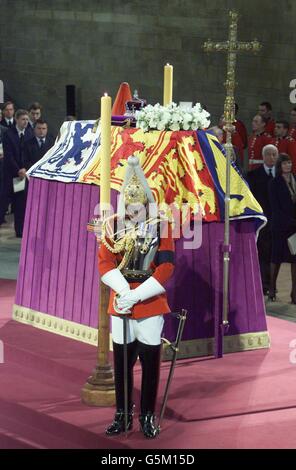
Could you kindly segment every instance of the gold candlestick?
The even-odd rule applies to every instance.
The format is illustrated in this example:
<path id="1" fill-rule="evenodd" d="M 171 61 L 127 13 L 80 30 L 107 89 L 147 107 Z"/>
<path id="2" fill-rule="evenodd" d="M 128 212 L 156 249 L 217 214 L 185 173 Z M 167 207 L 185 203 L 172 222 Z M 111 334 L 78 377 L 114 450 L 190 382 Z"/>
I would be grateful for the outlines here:
<path id="1" fill-rule="evenodd" d="M 99 329 L 98 334 L 97 363 L 92 375 L 88 379 L 81 392 L 82 400 L 85 404 L 95 406 L 111 406 L 115 404 L 115 391 L 113 373 L 109 360 L 109 316 L 107 312 L 109 299 L 109 288 L 100 281 Z M 101 131 L 101 145 L 100 154 L 101 158 L 100 177 L 100 194 L 101 216 L 102 221 L 108 214 L 108 207 L 110 203 L 111 141 L 111 98 L 106 93 L 101 99 L 101 117 L 100 121 Z"/>

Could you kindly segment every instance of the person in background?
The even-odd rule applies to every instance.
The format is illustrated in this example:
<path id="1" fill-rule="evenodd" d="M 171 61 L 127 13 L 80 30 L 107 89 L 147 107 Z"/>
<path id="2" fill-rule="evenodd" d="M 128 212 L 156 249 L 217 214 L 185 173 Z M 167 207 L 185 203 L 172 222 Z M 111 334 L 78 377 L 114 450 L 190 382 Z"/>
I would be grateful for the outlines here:
<path id="1" fill-rule="evenodd" d="M 43 157 L 48 150 L 54 145 L 54 138 L 48 132 L 48 123 L 42 119 L 38 119 L 35 124 L 34 131 L 34 136 L 30 139 L 24 144 L 24 166 L 27 170 Z"/>
<path id="2" fill-rule="evenodd" d="M 290 123 L 289 132 L 288 134 L 291 138 L 296 139 L 296 107 L 293 107 L 290 113 Z"/>
<path id="3" fill-rule="evenodd" d="M 42 109 L 41 105 L 37 102 L 33 102 L 28 108 L 29 114 L 29 125 L 32 129 L 33 130 L 37 120 L 41 119 Z"/>
<path id="4" fill-rule="evenodd" d="M 274 131 L 274 138 L 272 138 L 271 143 L 277 147 L 280 154 L 281 153 L 288 153 L 288 148 L 289 142 L 293 139 L 288 135 L 289 129 L 289 124 L 286 120 L 280 121 L 276 121 Z"/>
<path id="5" fill-rule="evenodd" d="M 26 191 L 13 192 L 13 178 L 17 177 L 21 179 L 26 178 L 26 170 L 24 167 L 24 144 L 31 136 L 31 132 L 27 129 L 29 117 L 27 110 L 20 109 L 15 113 L 16 124 L 6 131 L 3 138 L 3 151 L 4 155 L 3 164 L 3 186 L 0 201 L 0 224 L 3 223 L 8 204 L 10 198 L 14 206 L 14 221 L 16 237 L 20 238 L 22 235 L 25 211 L 26 195 Z"/>
<path id="6" fill-rule="evenodd" d="M 296 232 L 296 180 L 292 173 L 292 163 L 290 157 L 286 154 L 280 154 L 276 164 L 276 173 L 275 177 L 271 182 L 269 186 L 269 195 L 272 213 L 271 225 L 272 233 L 272 251 L 269 294 L 268 299 L 272 301 L 276 301 L 276 283 L 281 264 L 283 262 L 291 264 L 292 289 L 291 292 L 291 303 L 296 304 L 296 255 L 291 255 L 288 245 L 287 239 Z"/>
<path id="7" fill-rule="evenodd" d="M 2 145 L 3 137 L 5 132 L 8 128 L 0 124 L 0 196 L 3 185 L 3 143 Z M 0 123 L 2 119 L 2 111 L 0 108 Z M 2 222 L 6 222 L 4 218 Z"/>
<path id="8" fill-rule="evenodd" d="M 290 125 L 288 135 L 288 144 L 286 153 L 289 155 L 292 161 L 292 173 L 296 175 L 296 107 L 293 107 L 290 113 Z"/>
<path id="9" fill-rule="evenodd" d="M 0 144 L 2 144 L 3 136 L 5 132 L 7 129 L 7 127 L 6 127 L 1 124 L 0 125 Z M 0 123 L 2 119 L 2 111 L 0 108 Z M 3 158 L 3 155 L 2 156 Z"/>
<path id="10" fill-rule="evenodd" d="M 237 116 L 239 108 L 237 103 L 235 103 L 235 120 L 234 125 L 236 129 L 236 130 L 240 136 L 243 144 L 243 149 L 247 148 L 248 144 L 248 137 L 247 130 L 245 125 Z"/>
<path id="11" fill-rule="evenodd" d="M 15 121 L 14 116 L 15 112 L 14 103 L 11 101 L 7 101 L 3 104 L 2 111 L 2 118 L 0 122 L 0 126 L 1 125 L 7 128 L 14 127 L 15 125 Z"/>
<path id="12" fill-rule="evenodd" d="M 221 128 L 217 126 L 214 126 L 206 130 L 212 132 L 217 138 L 222 147 L 225 149 L 224 136 L 224 132 Z M 240 156 L 235 146 L 233 146 L 233 156 L 232 161 L 236 166 L 240 173 L 243 175 L 243 169 L 240 160 Z"/>
<path id="13" fill-rule="evenodd" d="M 274 136 L 275 121 L 272 117 L 272 106 L 270 102 L 265 101 L 265 102 L 260 103 L 259 107 L 258 108 L 258 114 L 265 118 L 266 120 L 265 132 L 271 135 L 272 136 Z"/>
<path id="14" fill-rule="evenodd" d="M 240 163 L 243 164 L 244 160 L 244 145 L 241 138 L 239 133 L 237 131 L 234 124 L 233 125 L 233 129 L 231 134 L 231 138 L 232 144 L 235 150 L 236 156 L 238 156 L 240 160 Z M 225 123 L 224 116 L 223 114 L 220 118 L 219 123 L 219 127 L 222 129 L 223 133 L 223 142 L 225 145 L 226 141 L 226 133 L 224 130 Z"/>
<path id="15" fill-rule="evenodd" d="M 270 269 L 272 246 L 271 219 L 272 214 L 269 196 L 269 186 L 270 182 L 275 176 L 275 166 L 278 156 L 278 149 L 273 145 L 269 144 L 262 148 L 263 163 L 264 163 L 254 170 L 250 171 L 247 175 L 247 179 L 251 191 L 261 206 L 265 215 L 267 218 L 267 223 L 260 231 L 257 242 L 258 255 L 261 275 L 262 285 L 264 295 L 268 295 L 270 284 Z"/>
<path id="16" fill-rule="evenodd" d="M 249 136 L 248 145 L 248 156 L 249 170 L 257 169 L 263 162 L 262 155 L 262 151 L 263 147 L 271 142 L 271 137 L 267 132 L 266 134 L 265 128 L 267 123 L 267 119 L 261 115 L 258 114 L 253 117 L 252 123 L 252 130 L 253 132 L 251 136 Z"/>

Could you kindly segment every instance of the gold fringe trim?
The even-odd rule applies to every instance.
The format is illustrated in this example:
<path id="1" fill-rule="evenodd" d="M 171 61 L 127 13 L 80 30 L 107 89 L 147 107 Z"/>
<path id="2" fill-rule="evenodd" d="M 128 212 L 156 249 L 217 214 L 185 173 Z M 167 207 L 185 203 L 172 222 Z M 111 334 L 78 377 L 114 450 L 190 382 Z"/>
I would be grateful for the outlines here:
<path id="1" fill-rule="evenodd" d="M 14 304 L 13 309 L 13 320 L 53 333 L 92 345 L 97 347 L 98 339 L 98 329 L 83 325 L 47 314 L 25 307 Z M 226 353 L 243 351 L 270 347 L 270 339 L 268 331 L 261 332 L 247 333 L 224 337 L 224 352 Z M 181 342 L 178 358 L 183 359 L 204 356 L 209 356 L 214 354 L 214 338 L 204 338 L 202 339 L 187 340 Z M 172 352 L 168 345 L 164 343 L 163 354 L 163 360 L 171 360 Z M 110 336 L 110 350 L 112 350 L 112 341 Z"/>
<path id="2" fill-rule="evenodd" d="M 270 337 L 268 331 L 246 333 L 224 337 L 224 353 L 238 352 L 242 351 L 266 348 L 270 348 Z M 187 340 L 181 342 L 177 358 L 182 359 L 203 356 L 209 356 L 214 355 L 214 338 L 205 338 L 201 339 Z M 163 360 L 170 360 L 172 356 L 172 351 L 169 346 L 170 345 L 164 344 Z"/>
<path id="3" fill-rule="evenodd" d="M 98 342 L 98 330 L 95 328 L 79 324 L 78 323 L 63 319 L 25 307 L 14 304 L 13 307 L 13 319 L 19 322 L 36 327 L 43 330 L 70 338 L 92 345 L 97 346 Z"/>

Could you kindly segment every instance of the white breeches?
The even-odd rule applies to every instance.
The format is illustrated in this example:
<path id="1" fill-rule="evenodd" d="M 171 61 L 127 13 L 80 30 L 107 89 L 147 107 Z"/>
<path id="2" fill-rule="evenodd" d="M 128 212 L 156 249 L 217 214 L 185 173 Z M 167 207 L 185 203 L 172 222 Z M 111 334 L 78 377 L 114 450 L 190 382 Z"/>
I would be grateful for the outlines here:
<path id="1" fill-rule="evenodd" d="M 151 317 L 139 319 L 137 320 L 128 318 L 127 323 L 127 343 L 134 342 L 136 339 L 142 343 L 149 345 L 157 345 L 161 344 L 161 335 L 164 323 L 163 315 L 157 315 Z M 114 342 L 119 344 L 123 344 L 123 318 L 111 315 L 112 333 L 112 337 Z"/>

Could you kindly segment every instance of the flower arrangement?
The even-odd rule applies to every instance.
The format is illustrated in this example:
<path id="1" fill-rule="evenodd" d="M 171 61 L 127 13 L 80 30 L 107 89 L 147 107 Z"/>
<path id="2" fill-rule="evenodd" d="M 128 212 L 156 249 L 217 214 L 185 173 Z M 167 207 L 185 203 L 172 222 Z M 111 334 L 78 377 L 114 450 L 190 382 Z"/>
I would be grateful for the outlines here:
<path id="1" fill-rule="evenodd" d="M 209 121 L 210 114 L 201 107 L 200 103 L 196 103 L 194 107 L 190 110 L 181 109 L 175 102 L 167 106 L 163 106 L 158 103 L 155 105 L 148 105 L 139 111 L 136 111 L 135 118 L 136 116 L 136 126 L 142 129 L 146 132 L 150 130 L 157 130 L 161 131 L 166 130 L 176 131 L 183 130 L 195 130 L 208 128 L 210 124 L 210 119 Z"/>

